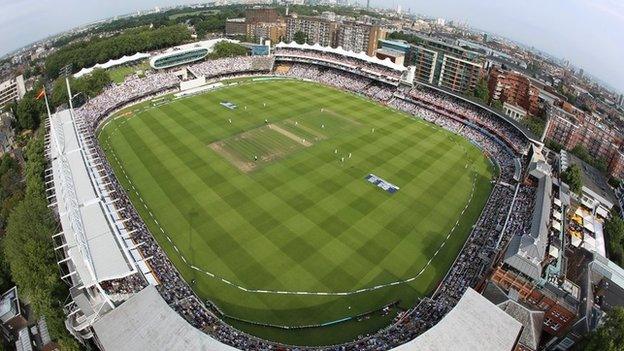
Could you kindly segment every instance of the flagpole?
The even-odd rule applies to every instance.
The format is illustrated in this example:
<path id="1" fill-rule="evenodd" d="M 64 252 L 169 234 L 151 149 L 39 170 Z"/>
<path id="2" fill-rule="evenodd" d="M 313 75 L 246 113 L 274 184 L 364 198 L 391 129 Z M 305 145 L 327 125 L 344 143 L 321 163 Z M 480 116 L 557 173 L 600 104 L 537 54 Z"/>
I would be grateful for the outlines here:
<path id="1" fill-rule="evenodd" d="M 51 119 L 51 112 L 47 96 L 47 91 L 46 93 L 45 85 L 43 89 L 43 90 L 45 102 L 48 115 L 48 118 Z"/>

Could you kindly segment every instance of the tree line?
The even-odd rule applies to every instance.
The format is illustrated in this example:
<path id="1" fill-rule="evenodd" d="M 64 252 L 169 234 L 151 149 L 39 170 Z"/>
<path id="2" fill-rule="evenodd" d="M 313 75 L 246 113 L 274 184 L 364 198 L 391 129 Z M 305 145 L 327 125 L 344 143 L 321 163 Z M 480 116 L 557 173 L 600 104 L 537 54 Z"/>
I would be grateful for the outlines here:
<path id="1" fill-rule="evenodd" d="M 22 295 L 29 302 L 36 317 L 45 317 L 50 334 L 63 350 L 78 350 L 78 344 L 65 328 L 64 301 L 68 294 L 67 286 L 60 280 L 56 257 L 53 246 L 52 236 L 60 230 L 57 221 L 49 208 L 45 193 L 44 174 L 46 163 L 44 152 L 44 132 L 41 128 L 30 140 L 25 150 L 25 165 L 23 169 L 23 186 L 15 191 L 13 196 L 20 200 L 11 203 L 11 208 L 6 225 L 6 231 L 2 241 L 2 266 L 8 267 L 12 281 L 17 285 Z M 15 169 L 10 161 L 6 161 L 9 169 Z"/>
<path id="2" fill-rule="evenodd" d="M 75 106 L 79 105 L 79 102 L 83 102 L 88 98 L 92 98 L 100 94 L 106 86 L 112 84 L 112 80 L 108 72 L 102 69 L 96 69 L 91 74 L 78 78 L 69 77 L 71 90 L 74 97 L 72 101 Z M 51 106 L 58 107 L 68 103 L 67 85 L 64 77 L 59 77 L 54 81 L 52 91 L 49 97 Z"/>
<path id="3" fill-rule="evenodd" d="M 190 31 L 183 25 L 174 25 L 154 29 L 147 27 L 142 27 L 128 30 L 121 34 L 111 37 L 94 39 L 86 43 L 82 42 L 68 45 L 55 52 L 46 58 L 45 65 L 45 72 L 47 77 L 53 79 L 61 74 L 60 70 L 67 65 L 71 65 L 74 73 L 85 67 L 90 67 L 98 63 L 104 63 L 111 59 L 116 59 L 126 55 L 131 55 L 137 52 L 155 50 L 178 45 L 190 39 Z"/>
<path id="4" fill-rule="evenodd" d="M 247 55 L 247 48 L 241 45 L 229 42 L 224 41 L 218 43 L 213 47 L 213 51 L 208 56 L 209 59 L 216 59 L 228 57 L 243 56 Z"/>

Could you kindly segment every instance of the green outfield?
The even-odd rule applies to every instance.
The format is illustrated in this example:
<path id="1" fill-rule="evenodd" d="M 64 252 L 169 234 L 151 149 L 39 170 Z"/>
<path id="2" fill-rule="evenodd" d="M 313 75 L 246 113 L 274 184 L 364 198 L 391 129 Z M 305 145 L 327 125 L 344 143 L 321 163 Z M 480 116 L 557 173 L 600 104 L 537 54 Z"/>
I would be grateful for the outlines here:
<path id="1" fill-rule="evenodd" d="M 215 304 L 235 327 L 265 338 L 293 344 L 323 345 L 347 341 L 362 333 L 372 332 L 387 325 L 399 310 L 408 308 L 433 291 L 452 264 L 489 196 L 494 168 L 481 151 L 469 142 L 438 127 L 351 94 L 316 84 L 289 80 L 246 81 L 197 96 L 168 101 L 147 102 L 122 112 L 101 129 L 99 139 L 116 173 L 136 207 L 167 254 L 199 296 Z M 393 195 L 364 179 L 371 173 L 401 188 Z M 228 101 L 238 106 L 233 111 L 220 105 Z M 378 312 L 381 307 L 394 303 L 388 314 Z M 349 318 L 370 312 L 366 317 Z"/>

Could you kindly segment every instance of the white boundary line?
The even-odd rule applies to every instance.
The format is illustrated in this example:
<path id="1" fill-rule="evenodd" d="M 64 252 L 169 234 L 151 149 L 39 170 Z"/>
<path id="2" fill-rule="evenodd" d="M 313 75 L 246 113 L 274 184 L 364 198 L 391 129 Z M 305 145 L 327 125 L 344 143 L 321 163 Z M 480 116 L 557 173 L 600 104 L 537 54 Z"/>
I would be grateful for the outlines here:
<path id="1" fill-rule="evenodd" d="M 401 284 L 409 283 L 420 277 L 431 264 L 433 260 L 444 246 L 455 230 L 467 209 L 472 201 L 476 186 L 477 173 L 472 165 L 465 163 L 473 170 L 473 178 L 471 192 L 468 200 L 461 212 L 459 217 L 434 254 L 417 274 L 408 278 L 394 281 L 372 287 L 357 289 L 359 290 L 325 292 L 319 291 L 286 291 L 268 290 L 247 288 L 241 285 L 232 282 L 209 271 L 202 269 L 191 264 L 178 249 L 171 239 L 169 235 L 159 223 L 128 176 L 110 143 L 110 137 L 114 135 L 119 129 L 123 125 L 131 118 L 139 116 L 140 113 L 152 108 L 144 108 L 120 123 L 107 137 L 105 141 L 110 153 L 112 153 L 113 158 L 126 179 L 154 223 L 164 235 L 184 263 L 190 268 L 204 274 L 221 282 L 245 292 L 264 294 L 291 295 L 339 296 L 355 295 L 361 293 L 373 291 Z M 460 145 L 468 160 L 468 153 L 465 147 L 459 144 L 456 140 L 452 140 L 456 145 Z M 116 119 L 123 116 L 119 116 L 114 119 Z M 99 130 L 103 131 L 104 127 Z M 130 194 L 129 190 L 126 191 Z"/>

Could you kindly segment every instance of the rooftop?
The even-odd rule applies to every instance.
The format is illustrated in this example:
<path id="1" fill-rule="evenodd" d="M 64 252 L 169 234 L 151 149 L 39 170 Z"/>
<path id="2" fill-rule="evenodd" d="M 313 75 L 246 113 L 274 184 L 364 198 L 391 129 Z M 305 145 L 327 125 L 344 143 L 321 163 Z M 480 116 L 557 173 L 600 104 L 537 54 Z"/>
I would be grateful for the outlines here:
<path id="1" fill-rule="evenodd" d="M 416 350 L 441 351 L 445 350 L 480 351 L 510 351 L 514 349 L 522 328 L 522 324 L 469 287 L 463 295 L 456 306 L 436 325 L 415 339 L 394 349 L 397 351 Z"/>
<path id="2" fill-rule="evenodd" d="M 601 197 L 613 205 L 617 203 L 617 200 L 613 191 L 609 185 L 606 178 L 599 170 L 585 162 L 576 156 L 568 152 L 562 151 L 562 159 L 564 153 L 567 155 L 568 165 L 576 164 L 580 169 L 583 182 L 583 187 Z M 595 199 L 601 202 L 600 199 Z M 561 168 L 567 168 L 566 166 Z"/>
<path id="3" fill-rule="evenodd" d="M 548 224 L 550 219 L 551 205 L 552 179 L 549 174 L 539 179 L 531 222 L 530 231 L 524 235 L 517 235 L 513 237 L 505 254 L 505 263 L 533 280 L 540 280 L 542 273 L 542 266 L 548 241 Z"/>
<path id="4" fill-rule="evenodd" d="M 132 297 L 127 301 L 101 318 L 93 324 L 94 330 L 105 350 L 127 351 L 142 350 L 208 350 L 217 351 L 221 350 L 228 351 L 237 349 L 222 343 L 212 338 L 191 325 L 169 306 L 159 294 L 154 286 L 150 285 Z"/>

